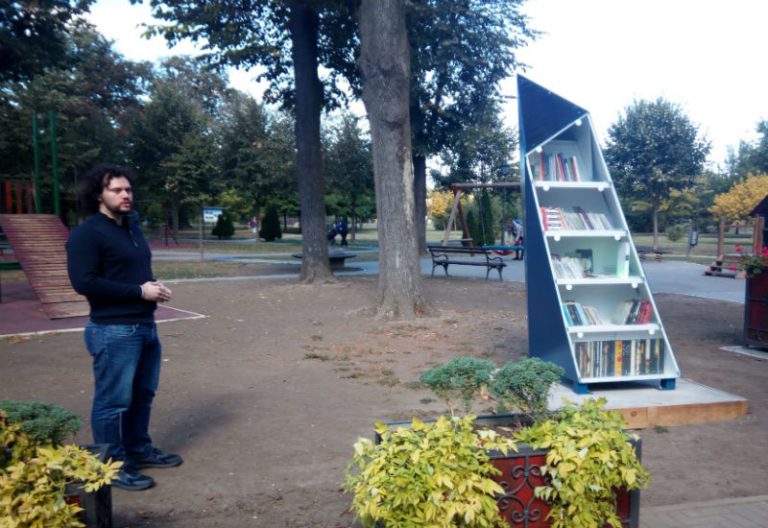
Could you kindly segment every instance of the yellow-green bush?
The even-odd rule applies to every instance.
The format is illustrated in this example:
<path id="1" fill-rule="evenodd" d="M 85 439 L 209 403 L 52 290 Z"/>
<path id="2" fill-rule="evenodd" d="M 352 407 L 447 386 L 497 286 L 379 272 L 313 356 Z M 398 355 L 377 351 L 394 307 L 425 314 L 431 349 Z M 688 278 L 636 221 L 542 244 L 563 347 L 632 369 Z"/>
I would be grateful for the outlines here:
<path id="1" fill-rule="evenodd" d="M 120 462 L 101 463 L 95 456 L 83 449 L 73 445 L 55 447 L 38 445 L 22 432 L 20 425 L 8 423 L 4 413 L 0 410 L 0 528 L 39 528 L 47 527 L 66 528 L 83 526 L 76 516 L 83 509 L 75 504 L 68 504 L 65 500 L 65 488 L 67 484 L 75 483 L 82 486 L 86 491 L 95 491 L 112 481 L 121 465 Z"/>

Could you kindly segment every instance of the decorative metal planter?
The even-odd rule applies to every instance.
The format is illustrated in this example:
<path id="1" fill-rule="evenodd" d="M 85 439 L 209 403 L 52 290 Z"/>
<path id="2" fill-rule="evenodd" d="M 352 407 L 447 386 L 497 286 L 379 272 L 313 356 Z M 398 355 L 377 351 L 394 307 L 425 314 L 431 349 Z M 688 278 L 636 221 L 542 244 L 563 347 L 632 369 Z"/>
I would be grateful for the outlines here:
<path id="1" fill-rule="evenodd" d="M 87 492 L 75 484 L 71 484 L 66 487 L 66 495 L 65 500 L 71 504 L 77 504 L 83 509 L 79 515 L 79 520 L 85 524 L 86 528 L 112 528 L 113 524 L 112 513 L 111 486 L 107 485 L 94 492 Z M 96 455 L 100 462 L 105 462 L 107 458 L 107 445 L 103 444 L 81 446 Z"/>
<path id="2" fill-rule="evenodd" d="M 760 272 L 755 275 L 753 270 L 749 271 L 746 281 L 745 311 L 744 318 L 744 337 L 745 343 L 749 346 L 768 348 L 768 268 L 761 268 Z"/>
<path id="3" fill-rule="evenodd" d="M 491 464 L 502 472 L 494 478 L 506 492 L 496 500 L 502 516 L 510 528 L 549 528 L 552 523 L 546 519 L 550 510 L 549 503 L 534 496 L 534 491 L 537 486 L 548 485 L 548 479 L 543 473 L 542 468 L 546 463 L 547 450 L 534 450 L 526 445 L 518 445 L 518 451 L 504 455 L 499 452 L 491 452 Z M 617 494 L 616 510 L 623 528 L 639 528 L 640 489 L 629 491 L 620 489 Z M 506 414 L 504 415 L 485 415 L 477 417 L 475 423 L 479 426 L 491 427 L 496 426 L 512 427 L 530 424 L 530 418 L 524 415 Z M 631 441 L 639 460 L 641 461 L 641 440 Z M 410 422 L 395 422 L 387 424 L 392 427 L 409 425 Z M 375 437 L 376 444 L 381 440 L 378 433 Z"/>

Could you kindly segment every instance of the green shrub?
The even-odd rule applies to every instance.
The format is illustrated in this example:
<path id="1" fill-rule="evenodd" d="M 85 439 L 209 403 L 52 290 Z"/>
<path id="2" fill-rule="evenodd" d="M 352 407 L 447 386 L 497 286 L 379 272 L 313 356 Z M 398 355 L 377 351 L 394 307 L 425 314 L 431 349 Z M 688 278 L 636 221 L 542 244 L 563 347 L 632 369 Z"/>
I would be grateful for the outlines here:
<path id="1" fill-rule="evenodd" d="M 470 412 L 473 397 L 489 383 L 492 374 L 496 368 L 492 362 L 468 356 L 464 356 L 455 358 L 440 366 L 428 370 L 420 376 L 420 381 L 426 385 L 438 396 L 445 400 L 453 414 L 453 402 L 460 399 L 464 404 L 465 411 Z"/>
<path id="2" fill-rule="evenodd" d="M 276 206 L 271 204 L 267 206 L 265 214 L 262 220 L 261 227 L 259 231 L 259 237 L 269 242 L 282 238 L 279 214 Z"/>
<path id="3" fill-rule="evenodd" d="M 537 358 L 524 358 L 516 362 L 508 362 L 494 375 L 494 379 L 490 386 L 490 391 L 501 403 L 503 411 L 513 410 L 526 413 L 547 412 L 547 399 L 551 385 L 559 380 L 564 372 L 562 368 L 552 363 L 543 361 Z"/>
<path id="4" fill-rule="evenodd" d="M 666 231 L 666 236 L 671 242 L 675 242 L 683 238 L 685 234 L 686 230 L 686 225 L 677 224 L 668 227 Z"/>
<path id="5" fill-rule="evenodd" d="M 488 451 L 493 449 L 506 453 L 517 448 L 511 439 L 501 437 L 491 430 L 473 431 L 474 416 L 469 415 L 462 418 L 440 417 L 436 422 L 426 423 L 414 418 L 409 427 L 399 427 L 393 430 L 382 424 L 377 424 L 376 431 L 382 438 L 378 446 L 368 439 L 361 439 L 354 445 L 355 453 L 345 472 L 345 491 L 353 493 L 352 507 L 364 527 L 399 528 L 405 527 L 452 526 L 493 528 L 502 524 L 495 497 L 505 491 L 490 476 L 500 473 L 490 464 Z"/>
<path id="6" fill-rule="evenodd" d="M 103 463 L 86 450 L 73 445 L 53 447 L 40 445 L 21 430 L 22 426 L 7 419 L 4 412 L 0 410 L 0 497 L 0 526 L 7 528 L 51 527 L 62 528 L 84 527 L 77 517 L 82 508 L 78 505 L 65 502 L 66 485 L 75 483 L 90 493 L 113 481 L 122 463 L 118 462 Z"/>
<path id="7" fill-rule="evenodd" d="M 22 401 L 6 400 L 0 402 L 0 410 L 5 412 L 10 423 L 19 425 L 22 432 L 38 445 L 61 445 L 66 437 L 73 435 L 80 429 L 81 421 L 77 415 L 56 405 L 31 401 Z"/>
<path id="8" fill-rule="evenodd" d="M 212 230 L 212 235 L 216 236 L 220 239 L 229 239 L 235 232 L 234 225 L 230 215 L 227 211 L 223 211 L 223 213 L 219 215 L 215 224 Z"/>
<path id="9" fill-rule="evenodd" d="M 615 510 L 617 489 L 625 488 L 629 490 L 647 486 L 650 476 L 640 463 L 634 448 L 629 441 L 636 437 L 623 430 L 627 425 L 619 412 L 604 410 L 605 398 L 585 400 L 579 408 L 568 402 L 565 407 L 548 419 L 539 421 L 517 433 L 514 438 L 529 445 L 534 449 L 547 449 L 546 465 L 542 469 L 551 479 L 550 485 L 535 488 L 536 496 L 552 503 L 549 517 L 552 521 L 552 528 L 590 528 L 607 525 L 622 528 Z"/>

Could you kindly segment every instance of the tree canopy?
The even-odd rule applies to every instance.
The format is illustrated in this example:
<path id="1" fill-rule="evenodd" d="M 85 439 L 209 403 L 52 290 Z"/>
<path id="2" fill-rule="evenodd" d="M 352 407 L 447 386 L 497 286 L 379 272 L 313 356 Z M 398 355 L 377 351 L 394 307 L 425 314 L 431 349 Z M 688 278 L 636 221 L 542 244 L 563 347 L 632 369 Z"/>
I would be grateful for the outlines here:
<path id="1" fill-rule="evenodd" d="M 0 82 L 28 80 L 52 67 L 58 67 L 64 61 L 69 50 L 68 43 L 72 22 L 80 15 L 86 12 L 94 0 L 22 0 L 18 1 L 2 0 L 0 4 Z"/>
<path id="2" fill-rule="evenodd" d="M 735 184 L 728 192 L 717 195 L 714 200 L 714 204 L 709 210 L 714 214 L 732 221 L 738 221 L 747 219 L 749 214 L 768 194 L 768 174 L 764 173 L 762 174 L 753 174 L 748 176 L 745 181 Z"/>
<path id="3" fill-rule="evenodd" d="M 654 101 L 640 100 L 625 108 L 624 114 L 609 129 L 605 156 L 618 191 L 624 201 L 639 198 L 649 204 L 652 217 L 654 237 L 654 248 L 658 249 L 658 213 L 661 206 L 672 190 L 682 190 L 692 185 L 695 177 L 702 172 L 705 160 L 710 148 L 710 143 L 699 135 L 697 126 L 692 123 L 679 106 L 659 97 Z"/>

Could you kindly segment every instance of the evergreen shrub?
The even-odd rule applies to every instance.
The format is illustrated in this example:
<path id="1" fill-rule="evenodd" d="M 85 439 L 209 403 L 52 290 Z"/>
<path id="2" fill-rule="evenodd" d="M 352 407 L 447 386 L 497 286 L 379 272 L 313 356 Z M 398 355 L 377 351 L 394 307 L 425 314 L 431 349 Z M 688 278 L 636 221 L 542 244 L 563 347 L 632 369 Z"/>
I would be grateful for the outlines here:
<path id="1" fill-rule="evenodd" d="M 282 237 L 279 214 L 276 206 L 271 204 L 267 206 L 264 218 L 262 220 L 261 228 L 258 236 L 268 242 L 274 241 L 276 239 L 281 239 Z"/>

